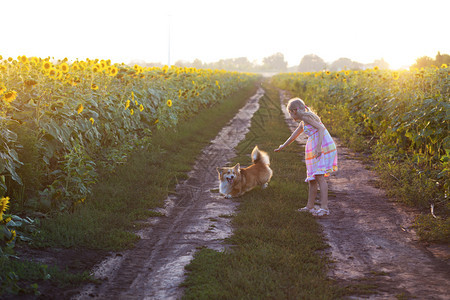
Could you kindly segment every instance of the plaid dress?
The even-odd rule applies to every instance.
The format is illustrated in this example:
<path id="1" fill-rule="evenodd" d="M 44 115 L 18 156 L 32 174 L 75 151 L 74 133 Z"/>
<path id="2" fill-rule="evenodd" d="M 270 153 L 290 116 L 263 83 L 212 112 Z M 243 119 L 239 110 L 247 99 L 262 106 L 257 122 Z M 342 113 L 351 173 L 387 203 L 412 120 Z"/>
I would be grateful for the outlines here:
<path id="1" fill-rule="evenodd" d="M 314 154 L 319 138 L 318 130 L 311 125 L 305 123 L 304 128 L 304 132 L 308 137 L 308 139 L 305 148 L 305 159 L 307 170 L 307 177 L 305 181 L 306 182 L 313 180 L 315 180 L 315 175 L 323 175 L 328 178 L 330 172 L 337 171 L 337 151 L 336 146 L 333 140 L 328 131 L 325 128 L 322 144 L 322 155 L 317 159 Z"/>

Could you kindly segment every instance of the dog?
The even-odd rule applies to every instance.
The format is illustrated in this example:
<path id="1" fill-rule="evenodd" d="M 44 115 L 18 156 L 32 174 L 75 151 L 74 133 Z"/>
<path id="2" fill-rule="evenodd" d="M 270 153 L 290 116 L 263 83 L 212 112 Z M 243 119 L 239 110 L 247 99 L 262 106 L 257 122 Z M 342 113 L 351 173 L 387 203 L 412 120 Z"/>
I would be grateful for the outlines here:
<path id="1" fill-rule="evenodd" d="M 265 152 L 258 149 L 258 146 L 255 146 L 251 154 L 253 164 L 246 168 L 241 168 L 239 162 L 233 167 L 217 167 L 217 171 L 219 176 L 220 185 L 219 186 L 219 192 L 227 198 L 238 197 L 258 186 L 259 184 L 263 189 L 267 187 L 273 173 L 272 169 L 268 166 L 270 165 L 269 155 Z"/>

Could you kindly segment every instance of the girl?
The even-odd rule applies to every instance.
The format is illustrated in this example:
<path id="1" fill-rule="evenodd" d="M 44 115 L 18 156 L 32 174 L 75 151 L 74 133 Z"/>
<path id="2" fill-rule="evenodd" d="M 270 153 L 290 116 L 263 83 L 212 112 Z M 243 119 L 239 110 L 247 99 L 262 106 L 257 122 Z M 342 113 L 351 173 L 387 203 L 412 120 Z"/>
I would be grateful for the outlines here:
<path id="1" fill-rule="evenodd" d="M 309 183 L 309 189 L 308 202 L 306 207 L 299 209 L 299 211 L 309 212 L 316 216 L 323 216 L 331 214 L 328 208 L 328 186 L 325 177 L 328 177 L 330 172 L 337 171 L 337 151 L 335 143 L 327 130 L 321 122 L 320 118 L 299 98 L 294 98 L 288 101 L 287 108 L 291 116 L 295 121 L 300 122 L 298 127 L 286 141 L 286 142 L 273 151 L 278 152 L 290 144 L 304 131 L 308 138 L 305 148 L 305 158 L 307 169 L 307 177 L 305 181 Z M 317 193 L 318 184 L 320 188 L 320 201 L 321 207 L 317 211 L 314 207 L 314 203 Z"/>

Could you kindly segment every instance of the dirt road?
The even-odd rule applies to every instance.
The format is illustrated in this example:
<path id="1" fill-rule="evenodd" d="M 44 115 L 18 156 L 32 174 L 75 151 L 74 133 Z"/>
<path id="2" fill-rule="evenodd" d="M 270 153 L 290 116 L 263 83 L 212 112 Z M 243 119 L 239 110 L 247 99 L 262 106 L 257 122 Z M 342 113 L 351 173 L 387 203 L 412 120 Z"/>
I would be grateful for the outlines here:
<path id="1" fill-rule="evenodd" d="M 354 154 L 338 142 L 339 160 L 339 171 L 329 178 L 331 216 L 317 220 L 323 227 L 325 237 L 330 247 L 325 254 L 334 260 L 328 275 L 339 283 L 363 286 L 357 299 L 394 299 L 398 297 L 422 299 L 449 299 L 450 273 L 448 259 L 436 257 L 418 241 L 412 229 L 413 212 L 409 212 L 388 200 L 382 190 L 371 186 L 376 176 L 357 159 Z M 224 165 L 235 156 L 234 147 L 246 136 L 253 114 L 259 108 L 258 101 L 265 93 L 261 88 L 200 155 L 187 180 L 176 187 L 176 193 L 167 199 L 163 217 L 149 219 L 151 225 L 139 232 L 141 239 L 134 249 L 111 255 L 94 269 L 95 277 L 103 279 L 100 285 L 88 285 L 74 298 L 79 299 L 179 299 L 184 291 L 179 286 L 184 280 L 184 266 L 189 263 L 197 249 L 203 247 L 221 250 L 225 247 L 222 240 L 231 234 L 230 215 L 234 213 L 237 203 L 210 191 L 217 188 L 216 167 Z M 288 124 L 292 130 L 296 127 L 282 105 Z M 302 135 L 298 140 L 300 147 L 307 141 Z M 443 249 L 443 253 L 449 253 L 448 247 Z"/>
<path id="2" fill-rule="evenodd" d="M 427 248 L 419 241 L 412 228 L 415 214 L 414 210 L 389 201 L 382 189 L 373 186 L 377 176 L 356 159 L 356 155 L 335 139 L 338 149 L 338 163 L 339 171 L 331 175 L 329 179 L 330 200 L 329 204 L 331 215 L 317 220 L 323 227 L 326 242 L 330 245 L 329 254 L 334 262 L 329 271 L 329 276 L 341 283 L 349 283 L 375 287 L 376 294 L 363 295 L 357 298 L 380 299 L 396 299 L 397 295 L 403 299 L 450 299 L 450 282 L 449 247 L 444 246 Z M 298 124 L 291 120 L 283 104 L 287 125 L 294 130 Z M 302 147 L 307 141 L 302 134 L 297 141 Z M 286 93 L 280 92 L 282 99 L 287 97 Z"/>
<path id="3" fill-rule="evenodd" d="M 248 131 L 252 117 L 259 107 L 258 101 L 265 94 L 261 87 L 257 92 L 209 145 L 203 151 L 189 175 L 189 179 L 176 187 L 176 194 L 170 196 L 166 201 L 166 207 L 162 210 L 164 217 L 148 219 L 152 226 L 148 226 L 139 232 L 141 239 L 133 249 L 120 253 L 112 255 L 95 268 L 94 275 L 103 279 L 101 285 L 89 285 L 74 299 L 178 299 L 184 291 L 178 286 L 184 281 L 184 268 L 190 261 L 198 248 L 205 247 L 218 250 L 222 250 L 224 246 L 223 239 L 231 235 L 230 218 L 238 203 L 210 191 L 218 188 L 218 183 L 216 167 L 223 166 L 236 155 L 234 149 Z"/>

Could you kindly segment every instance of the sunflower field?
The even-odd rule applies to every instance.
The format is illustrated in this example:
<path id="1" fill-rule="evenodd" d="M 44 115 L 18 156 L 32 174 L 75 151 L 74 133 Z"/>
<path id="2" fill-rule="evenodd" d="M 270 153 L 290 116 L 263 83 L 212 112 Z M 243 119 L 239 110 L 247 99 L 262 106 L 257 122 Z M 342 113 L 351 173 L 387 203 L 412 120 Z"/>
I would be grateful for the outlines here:
<path id="1" fill-rule="evenodd" d="M 89 197 L 91 186 L 97 181 L 99 165 L 114 171 L 114 166 L 124 162 L 132 151 L 151 142 L 151 135 L 154 130 L 173 127 L 180 120 L 192 117 L 203 108 L 212 105 L 255 80 L 255 75 L 225 71 L 174 67 L 146 68 L 136 65 L 132 67 L 122 64 L 114 64 L 109 60 L 90 60 L 70 62 L 66 59 L 57 61 L 46 58 L 20 56 L 16 59 L 0 57 L 0 195 L 19 210 L 29 210 L 45 212 L 69 211 Z"/>
<path id="2" fill-rule="evenodd" d="M 381 70 L 377 68 L 361 71 L 346 70 L 338 72 L 294 73 L 279 74 L 273 77 L 273 83 L 280 88 L 290 91 L 294 95 L 300 97 L 315 109 L 332 134 L 340 138 L 345 144 L 354 149 L 366 153 L 375 164 L 384 186 L 390 195 L 400 201 L 413 205 L 431 213 L 426 215 L 419 221 L 427 226 L 419 226 L 419 234 L 426 239 L 432 240 L 449 241 L 450 235 L 450 203 L 449 198 L 450 186 L 450 70 L 445 64 L 440 67 L 399 71 Z"/>

